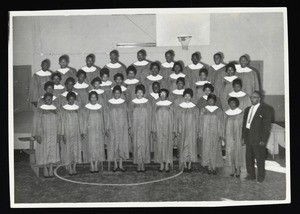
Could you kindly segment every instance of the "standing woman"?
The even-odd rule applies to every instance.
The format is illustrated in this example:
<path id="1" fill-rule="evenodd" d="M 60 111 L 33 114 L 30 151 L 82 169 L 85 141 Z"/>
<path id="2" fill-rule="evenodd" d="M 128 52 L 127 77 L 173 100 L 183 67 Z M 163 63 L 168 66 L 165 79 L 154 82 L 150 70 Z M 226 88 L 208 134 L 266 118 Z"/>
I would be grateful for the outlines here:
<path id="1" fill-rule="evenodd" d="M 143 49 L 142 49 L 137 52 L 137 61 L 133 63 L 132 63 L 131 67 L 132 65 L 136 70 L 136 78 L 141 81 L 143 79 L 147 76 L 150 75 L 150 61 L 146 59 L 146 57 L 147 55 L 145 50 Z"/>
<path id="2" fill-rule="evenodd" d="M 153 82 L 159 82 L 161 88 L 163 88 L 167 87 L 167 83 L 165 78 L 161 75 L 159 74 L 160 72 L 160 65 L 156 62 L 154 62 L 150 64 L 151 74 L 147 76 L 143 84 L 145 85 L 146 93 L 149 94 L 152 92 L 152 86 Z"/>
<path id="3" fill-rule="evenodd" d="M 98 165 L 99 162 L 103 162 L 105 160 L 104 137 L 106 132 L 105 128 L 105 124 L 106 120 L 104 119 L 105 115 L 104 109 L 102 105 L 98 103 L 98 93 L 95 91 L 91 91 L 89 94 L 89 103 L 84 106 L 83 113 L 83 125 L 82 138 L 84 138 L 87 146 L 88 158 L 89 163 L 90 162 L 90 173 L 99 172 Z"/>
<path id="4" fill-rule="evenodd" d="M 44 85 L 46 82 L 51 80 L 51 76 L 52 72 L 49 70 L 50 64 L 50 60 L 48 59 L 46 59 L 41 62 L 41 70 L 38 71 L 33 74 L 30 84 L 29 95 L 29 100 L 36 108 L 37 106 L 38 100 L 44 93 Z"/>
<path id="5" fill-rule="evenodd" d="M 204 85 L 206 84 L 210 84 L 212 83 L 208 81 L 208 70 L 205 68 L 201 68 L 199 71 L 199 75 L 198 79 L 193 86 L 195 93 L 194 99 L 193 99 L 195 103 L 204 95 Z"/>
<path id="6" fill-rule="evenodd" d="M 170 91 L 171 91 L 175 90 L 177 87 L 176 83 L 177 79 L 181 77 L 182 78 L 188 79 L 186 74 L 183 73 L 183 68 L 181 63 L 179 62 L 175 62 L 173 67 L 172 69 L 173 73 L 170 74 L 168 78 L 169 86 L 168 84 Z M 189 85 L 189 84 L 187 84 L 186 86 L 188 89 Z M 189 80 L 187 80 L 187 83 L 189 83 Z"/>
<path id="7" fill-rule="evenodd" d="M 230 97 L 228 101 L 228 104 L 231 108 L 226 111 L 225 112 L 225 133 L 226 153 L 226 157 L 227 161 L 231 167 L 231 171 L 230 176 L 233 177 L 233 176 L 240 177 L 241 169 L 242 166 L 244 166 L 245 160 L 245 147 L 242 146 L 242 133 L 243 117 L 243 113 L 242 109 L 239 108 L 239 100 L 235 97 Z"/>
<path id="8" fill-rule="evenodd" d="M 124 99 L 121 98 L 122 92 L 121 87 L 118 85 L 113 88 L 113 98 L 108 100 L 108 107 L 107 126 L 106 130 L 109 137 L 109 142 L 107 145 L 107 157 L 108 161 L 114 161 L 114 167 L 113 172 L 116 172 L 118 168 L 123 172 L 127 171 L 123 166 L 123 161 L 129 158 L 129 134 L 128 114 L 127 105 Z M 119 168 L 117 162 L 119 160 Z"/>
<path id="9" fill-rule="evenodd" d="M 200 62 L 201 56 L 199 52 L 196 52 L 192 54 L 191 59 L 192 63 L 186 67 L 186 73 L 190 81 L 190 86 L 193 86 L 198 79 L 199 77 L 199 71 L 200 69 L 205 67 L 205 65 L 201 63 Z"/>
<path id="10" fill-rule="evenodd" d="M 87 77 L 87 73 L 84 71 L 80 69 L 79 69 L 76 76 L 77 76 L 77 81 L 74 86 L 74 91 L 76 91 L 78 93 L 80 97 L 82 102 L 81 101 L 82 106 L 80 107 L 84 107 L 89 101 L 88 100 L 88 91 L 90 86 L 88 85 L 91 83 L 85 83 L 85 81 Z"/>
<path id="11" fill-rule="evenodd" d="M 138 164 L 137 168 L 137 172 L 146 172 L 144 164 L 150 163 L 150 142 L 152 123 L 152 106 L 149 100 L 144 97 L 145 93 L 145 86 L 141 84 L 136 86 L 136 98 L 131 101 L 129 105 L 130 113 L 130 132 L 133 142 L 133 163 Z"/>
<path id="12" fill-rule="evenodd" d="M 223 123 L 224 119 L 223 112 L 216 104 L 217 97 L 213 94 L 209 94 L 207 99 L 208 101 L 208 105 L 201 109 L 200 116 L 200 140 L 202 143 L 202 154 L 201 158 L 202 158 L 201 164 L 208 169 L 208 174 L 216 174 L 216 167 L 223 167 L 222 149 L 221 151 L 223 137 L 224 127 Z"/>
<path id="13" fill-rule="evenodd" d="M 86 72 L 86 76 L 85 83 L 90 84 L 90 83 L 95 77 L 99 76 L 100 68 L 94 64 L 95 62 L 95 56 L 94 54 L 90 54 L 86 56 L 86 66 L 85 66 L 80 69 Z"/>
<path id="14" fill-rule="evenodd" d="M 124 76 L 126 75 L 126 68 L 124 64 L 119 62 L 119 52 L 116 50 L 112 50 L 110 53 L 110 58 L 111 62 L 106 64 L 104 67 L 105 69 L 106 67 L 109 71 L 109 80 L 112 81 L 115 74 L 120 73 Z"/>
<path id="15" fill-rule="evenodd" d="M 67 95 L 69 92 L 73 92 L 75 93 L 76 97 L 76 102 L 75 100 L 76 105 L 81 106 L 81 102 L 82 103 L 80 95 L 75 91 L 74 91 L 75 79 L 71 77 L 68 77 L 65 82 L 65 91 L 59 96 L 57 101 L 59 108 L 62 108 L 67 102 L 67 98 L 66 100 Z"/>
<path id="16" fill-rule="evenodd" d="M 101 89 L 105 90 L 104 91 L 104 95 L 105 101 L 106 102 L 111 98 L 110 95 L 112 94 L 110 94 L 112 83 L 113 85 L 112 81 L 109 80 L 109 70 L 106 68 L 102 68 L 100 72 L 100 76 L 101 80 L 102 81 L 100 85 Z"/>
<path id="17" fill-rule="evenodd" d="M 130 101 L 135 98 L 135 88 L 137 84 L 141 84 L 140 83 L 139 79 L 136 78 L 137 71 L 136 67 L 131 65 L 126 70 L 127 78 L 124 82 L 125 86 L 127 89 L 127 97 L 129 101 Z"/>
<path id="18" fill-rule="evenodd" d="M 171 101 L 167 100 L 170 92 L 166 89 L 161 89 L 159 93 L 160 99 L 155 106 L 153 119 L 152 126 L 153 136 L 156 142 L 154 146 L 154 162 L 160 163 L 159 173 L 165 169 L 166 172 L 169 172 L 169 165 L 173 165 L 173 148 L 175 135 L 174 112 L 173 106 Z"/>
<path id="19" fill-rule="evenodd" d="M 166 79 L 169 77 L 172 72 L 172 69 L 174 65 L 174 58 L 175 54 L 173 50 L 167 50 L 169 51 L 165 52 L 165 56 L 166 62 L 162 63 L 161 66 L 161 72 L 162 76 Z"/>
<path id="20" fill-rule="evenodd" d="M 36 165 L 44 165 L 44 178 L 53 177 L 53 164 L 60 161 L 59 152 L 59 144 L 58 146 L 59 141 L 60 129 L 59 115 L 56 107 L 52 104 L 53 94 L 46 92 L 43 97 L 44 101 L 42 105 L 36 110 L 33 122 L 33 126 L 32 135 L 37 141 L 36 147 L 35 149 Z"/>
<path id="21" fill-rule="evenodd" d="M 208 83 L 206 83 L 205 85 L 204 83 L 203 90 L 203 96 L 198 99 L 197 104 L 197 105 L 199 109 L 200 112 L 201 110 L 201 109 L 208 105 L 207 99 L 208 97 L 208 95 L 213 94 L 214 90 L 214 88 L 212 84 Z M 221 104 L 219 98 L 217 97 L 216 105 L 220 108 L 221 108 Z"/>
<path id="22" fill-rule="evenodd" d="M 223 62 L 223 57 L 221 53 L 216 53 L 215 55 L 214 53 L 213 59 L 215 63 L 216 64 L 211 65 L 208 70 L 208 79 L 213 83 L 211 84 L 215 84 L 216 80 L 219 79 L 223 78 L 226 74 L 225 69 L 225 64 Z"/>
<path id="23" fill-rule="evenodd" d="M 54 73 L 58 73 L 61 74 L 61 81 L 64 82 L 69 77 L 70 77 L 76 78 L 76 71 L 75 69 L 68 66 L 69 64 L 69 56 L 65 54 L 59 57 L 59 62 L 60 68 Z"/>
<path id="24" fill-rule="evenodd" d="M 94 78 L 91 82 L 91 86 L 89 91 L 89 93 L 93 91 L 97 93 L 98 97 L 97 102 L 98 103 L 103 106 L 106 105 L 105 98 L 105 94 L 104 96 L 105 91 L 101 88 L 101 84 L 102 82 L 100 78 L 98 77 Z"/>
<path id="25" fill-rule="evenodd" d="M 252 70 L 252 69 L 248 67 L 249 64 L 249 60 L 247 56 L 245 55 L 244 55 L 240 57 L 239 62 L 241 64 L 236 65 L 236 69 L 237 75 L 242 81 L 243 82 L 243 86 L 242 90 L 245 92 L 250 96 L 254 91 L 258 91 L 259 90 L 259 86 L 258 79 L 256 72 Z"/>
<path id="26" fill-rule="evenodd" d="M 173 102 L 175 107 L 177 107 L 181 102 L 182 104 L 183 98 L 183 93 L 185 89 L 185 78 L 181 77 L 179 77 L 176 81 L 176 89 L 172 90 L 170 95 L 170 99 L 169 100 Z"/>
<path id="27" fill-rule="evenodd" d="M 56 73 L 52 73 L 51 78 L 52 82 L 54 83 L 54 87 L 53 94 L 54 96 L 58 97 L 63 93 L 65 88 L 61 83 L 62 78 L 60 73 L 58 72 L 54 72 Z"/>
<path id="28" fill-rule="evenodd" d="M 180 169 L 183 169 L 188 172 L 191 172 L 191 168 L 192 162 L 197 162 L 197 139 L 199 136 L 199 112 L 198 108 L 195 104 L 191 102 L 193 96 L 193 92 L 191 88 L 186 88 L 183 94 L 184 101 L 181 103 L 179 105 L 176 112 L 176 134 L 179 140 L 179 157 Z"/>

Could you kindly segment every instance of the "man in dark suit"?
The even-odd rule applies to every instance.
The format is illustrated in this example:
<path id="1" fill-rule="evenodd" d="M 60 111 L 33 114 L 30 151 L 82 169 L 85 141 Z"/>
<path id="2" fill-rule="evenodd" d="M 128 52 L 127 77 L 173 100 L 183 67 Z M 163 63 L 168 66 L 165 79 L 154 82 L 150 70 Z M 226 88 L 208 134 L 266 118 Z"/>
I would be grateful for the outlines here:
<path id="1" fill-rule="evenodd" d="M 246 144 L 246 167 L 248 175 L 244 178 L 247 180 L 256 180 L 255 165 L 255 159 L 257 166 L 257 182 L 262 183 L 265 177 L 265 169 L 266 149 L 266 145 L 270 134 L 271 120 L 271 115 L 270 111 L 266 105 L 260 102 L 261 96 L 260 92 L 254 91 L 251 95 L 251 100 L 252 106 L 245 109 L 243 121 L 242 134 L 243 144 Z"/>

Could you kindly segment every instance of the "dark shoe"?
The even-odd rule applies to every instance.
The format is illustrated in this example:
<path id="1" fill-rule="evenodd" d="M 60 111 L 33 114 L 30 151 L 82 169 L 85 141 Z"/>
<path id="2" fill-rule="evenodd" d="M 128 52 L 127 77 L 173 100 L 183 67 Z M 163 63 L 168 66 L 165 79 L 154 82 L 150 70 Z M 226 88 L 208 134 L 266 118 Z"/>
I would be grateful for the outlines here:
<path id="1" fill-rule="evenodd" d="M 140 171 L 143 173 L 147 172 L 146 171 L 145 169 Z"/>
<path id="2" fill-rule="evenodd" d="M 137 169 L 136 168 L 136 172 L 140 173 L 142 171 Z"/>
<path id="3" fill-rule="evenodd" d="M 169 169 L 164 172 L 168 173 L 170 172 L 170 171 Z"/>
<path id="4" fill-rule="evenodd" d="M 162 172 L 164 171 L 160 169 L 157 171 Z"/>
<path id="5" fill-rule="evenodd" d="M 244 178 L 242 179 L 246 180 L 250 180 L 248 181 L 255 180 L 255 178 L 254 178 L 249 175 L 248 175 Z"/>
<path id="6" fill-rule="evenodd" d="M 209 169 L 207 173 L 209 174 L 212 174 L 212 171 L 210 170 Z"/>
<path id="7" fill-rule="evenodd" d="M 119 169 L 123 172 L 126 172 L 126 169 L 125 168 L 121 168 Z"/>
<path id="8" fill-rule="evenodd" d="M 116 172 L 117 170 L 117 168 L 115 168 L 111 171 Z"/>
<path id="9" fill-rule="evenodd" d="M 75 175 L 73 176 L 77 175 L 77 172 L 72 174 Z"/>
<path id="10" fill-rule="evenodd" d="M 51 176 L 45 176 L 44 174 L 44 178 L 49 178 Z"/>
<path id="11" fill-rule="evenodd" d="M 236 174 L 235 178 L 236 176 L 236 178 L 240 178 L 240 174 Z"/>
<path id="12" fill-rule="evenodd" d="M 212 174 L 215 175 L 216 175 L 216 170 L 212 170 Z"/>
<path id="13" fill-rule="evenodd" d="M 230 174 L 231 177 L 234 177 L 234 174 Z"/>
<path id="14" fill-rule="evenodd" d="M 94 171 L 90 171 L 90 173 L 94 173 Z"/>
<path id="15" fill-rule="evenodd" d="M 258 180 L 255 182 L 260 183 L 261 183 L 265 180 Z"/>
<path id="16" fill-rule="evenodd" d="M 188 170 L 189 169 L 185 168 L 184 167 L 183 172 L 188 172 Z"/>
<path id="17" fill-rule="evenodd" d="M 99 173 L 99 170 L 95 171 L 93 172 L 95 173 Z"/>

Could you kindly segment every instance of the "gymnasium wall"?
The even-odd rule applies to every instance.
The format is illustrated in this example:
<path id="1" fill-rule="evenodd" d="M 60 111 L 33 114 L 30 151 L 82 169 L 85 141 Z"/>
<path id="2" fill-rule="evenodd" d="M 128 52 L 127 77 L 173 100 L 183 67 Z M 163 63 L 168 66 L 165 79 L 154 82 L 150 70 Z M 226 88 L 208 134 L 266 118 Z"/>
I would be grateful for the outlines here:
<path id="1" fill-rule="evenodd" d="M 40 69 L 40 62 L 47 57 L 51 60 L 51 69 L 54 70 L 58 68 L 58 57 L 63 54 L 68 54 L 70 57 L 70 66 L 78 69 L 85 64 L 85 56 L 89 53 L 95 53 L 96 57 L 96 65 L 101 67 L 109 61 L 109 52 L 116 48 L 114 43 L 121 42 L 156 42 L 156 31 L 161 30 L 156 28 L 156 22 L 155 15 L 130 15 L 94 16 L 17 17 L 13 18 L 13 37 L 14 41 L 13 46 L 13 65 L 32 65 L 33 71 Z M 175 50 L 175 60 L 183 60 L 187 65 L 191 62 L 190 57 L 193 52 L 200 51 L 202 55 L 202 62 L 209 64 L 213 63 L 213 54 L 219 51 L 223 52 L 225 56 L 224 62 L 238 59 L 242 54 L 248 54 L 253 61 L 259 60 L 263 62 L 263 89 L 266 95 L 265 101 L 275 108 L 275 120 L 284 122 L 284 73 L 283 22 L 283 13 L 232 13 L 228 14 L 210 14 L 210 45 L 190 46 L 188 51 L 181 50 L 181 46 L 159 47 L 147 47 L 148 59 L 155 60 L 164 61 L 164 52 L 169 49 Z M 119 48 L 120 56 L 120 61 L 128 65 L 136 60 L 136 53 L 140 48 Z"/>

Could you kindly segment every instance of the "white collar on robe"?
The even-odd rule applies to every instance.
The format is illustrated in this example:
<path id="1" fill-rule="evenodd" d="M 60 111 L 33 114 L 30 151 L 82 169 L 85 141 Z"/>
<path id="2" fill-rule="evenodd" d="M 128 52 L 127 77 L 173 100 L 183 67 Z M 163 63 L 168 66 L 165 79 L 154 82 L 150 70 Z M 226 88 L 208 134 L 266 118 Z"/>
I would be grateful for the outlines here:
<path id="1" fill-rule="evenodd" d="M 53 95 L 52 100 L 55 100 L 57 97 Z M 42 99 L 44 96 L 41 96 Z"/>
<path id="2" fill-rule="evenodd" d="M 65 92 L 61 94 L 62 96 L 66 97 L 69 92 L 65 91 Z M 74 92 L 77 96 L 78 94 L 78 93 L 74 91 L 71 92 Z"/>
<path id="3" fill-rule="evenodd" d="M 113 83 L 111 81 L 107 80 L 106 82 L 102 81 L 103 82 L 99 85 L 102 87 L 103 86 L 109 86 Z"/>
<path id="4" fill-rule="evenodd" d="M 36 74 L 39 76 L 51 76 L 52 73 L 51 72 L 47 70 L 47 71 L 40 70 L 35 73 Z"/>
<path id="5" fill-rule="evenodd" d="M 229 96 L 234 97 L 243 97 L 247 94 L 245 92 L 241 91 L 237 92 L 233 91 L 229 93 Z"/>
<path id="6" fill-rule="evenodd" d="M 103 94 L 104 92 L 104 90 L 102 89 L 91 89 L 89 92 L 89 93 L 93 91 L 94 91 L 98 94 Z"/>
<path id="7" fill-rule="evenodd" d="M 136 79 L 127 79 L 123 82 L 128 85 L 135 84 L 139 82 L 139 80 L 135 78 Z"/>
<path id="8" fill-rule="evenodd" d="M 94 104 L 89 103 L 85 105 L 85 107 L 91 110 L 99 110 L 102 106 L 101 105 L 97 103 L 93 105 Z"/>
<path id="9" fill-rule="evenodd" d="M 228 109 L 225 113 L 228 115 L 237 115 L 241 113 L 243 111 L 241 109 L 237 108 L 233 110 L 232 109 Z"/>
<path id="10" fill-rule="evenodd" d="M 61 90 L 59 89 L 64 89 L 64 86 L 60 84 L 61 85 L 54 85 L 54 89 Z"/>
<path id="11" fill-rule="evenodd" d="M 153 98 L 158 99 L 159 97 L 159 93 L 157 93 L 151 92 L 150 94 Z"/>
<path id="12" fill-rule="evenodd" d="M 187 66 L 191 69 L 202 69 L 200 68 L 204 67 L 204 65 L 200 63 L 197 63 L 196 65 L 192 63 L 193 64 L 191 64 Z"/>
<path id="13" fill-rule="evenodd" d="M 208 105 L 204 107 L 209 111 L 212 112 L 214 112 L 217 108 L 218 110 L 218 106 L 210 106 Z"/>
<path id="14" fill-rule="evenodd" d="M 136 98 L 132 100 L 133 103 L 138 104 L 142 104 L 148 102 L 148 99 L 143 97 L 143 98 L 140 99 Z"/>
<path id="15" fill-rule="evenodd" d="M 206 100 L 207 100 L 208 96 L 209 95 L 203 95 L 202 97 Z"/>
<path id="16" fill-rule="evenodd" d="M 117 99 L 113 98 L 108 101 L 109 102 L 112 104 L 121 104 L 125 102 L 125 100 L 121 98 Z"/>
<path id="17" fill-rule="evenodd" d="M 183 95 L 183 93 L 185 89 L 182 89 L 178 90 L 180 89 L 176 89 L 171 92 L 177 95 Z"/>
<path id="18" fill-rule="evenodd" d="M 236 72 L 241 73 L 245 73 L 253 71 L 252 70 L 252 69 L 248 67 L 242 68 L 240 64 L 236 65 L 235 64 L 236 70 Z"/>
<path id="19" fill-rule="evenodd" d="M 121 88 L 122 93 L 123 92 L 127 90 L 128 89 L 124 86 L 122 85 L 120 86 Z M 114 87 L 112 87 L 111 89 L 112 91 Z"/>
<path id="20" fill-rule="evenodd" d="M 160 101 L 156 102 L 156 105 L 161 106 L 168 106 L 172 104 L 172 102 L 168 100 L 163 100 L 165 101 Z"/>
<path id="21" fill-rule="evenodd" d="M 41 109 L 48 110 L 56 110 L 57 108 L 53 105 L 52 104 L 50 105 L 44 104 L 40 106 Z"/>
<path id="22" fill-rule="evenodd" d="M 232 76 L 224 76 L 223 78 L 228 81 L 231 82 L 237 78 L 238 78 L 238 77 L 234 75 Z"/>
<path id="23" fill-rule="evenodd" d="M 175 72 L 171 74 L 170 77 L 170 78 L 174 79 L 178 79 L 180 77 L 186 77 L 186 75 L 182 73 L 176 74 L 175 73 Z"/>
<path id="24" fill-rule="evenodd" d="M 120 68 L 122 65 L 121 64 L 117 62 L 113 64 L 114 63 L 109 62 L 111 63 L 107 63 L 106 66 L 110 68 Z"/>
<path id="25" fill-rule="evenodd" d="M 137 61 L 133 63 L 134 65 L 139 66 L 143 66 L 149 64 L 149 62 L 145 60 L 141 61 Z"/>
<path id="26" fill-rule="evenodd" d="M 96 67 L 95 66 L 87 67 L 89 66 L 85 66 L 80 69 L 84 70 L 86 72 L 92 72 L 96 71 Z"/>
<path id="27" fill-rule="evenodd" d="M 152 81 L 157 81 L 162 79 L 163 77 L 162 76 L 158 74 L 157 76 L 149 75 L 148 74 L 147 79 L 148 79 Z"/>
<path id="28" fill-rule="evenodd" d="M 174 62 L 169 62 L 171 63 L 165 62 L 161 64 L 163 67 L 168 68 L 173 68 L 174 64 Z"/>
<path id="29" fill-rule="evenodd" d="M 207 83 L 211 84 L 211 82 L 207 81 L 208 80 L 202 81 L 201 80 L 194 83 L 198 86 L 202 86 Z"/>
<path id="30" fill-rule="evenodd" d="M 71 69 L 67 67 L 65 68 L 60 68 L 56 70 L 63 74 L 67 73 L 67 72 Z"/>
<path id="31" fill-rule="evenodd" d="M 214 70 L 218 70 L 225 66 L 225 64 L 221 63 L 217 65 L 216 64 L 210 65 L 212 66 Z"/>
<path id="32" fill-rule="evenodd" d="M 187 103 L 185 102 L 183 102 L 179 104 L 180 107 L 185 108 L 192 108 L 196 106 L 195 104 L 191 102 Z"/>
<path id="33" fill-rule="evenodd" d="M 75 104 L 71 105 L 67 104 L 63 106 L 64 109 L 69 110 L 78 110 L 79 108 L 79 106 Z"/>
<path id="34" fill-rule="evenodd" d="M 75 89 L 84 89 L 89 87 L 89 85 L 84 82 L 82 83 L 76 82 L 76 84 L 74 86 Z"/>

